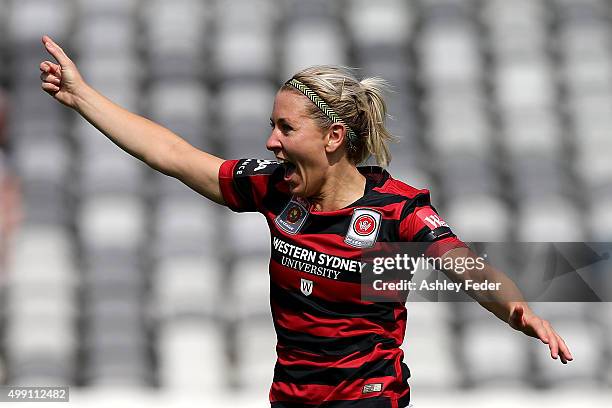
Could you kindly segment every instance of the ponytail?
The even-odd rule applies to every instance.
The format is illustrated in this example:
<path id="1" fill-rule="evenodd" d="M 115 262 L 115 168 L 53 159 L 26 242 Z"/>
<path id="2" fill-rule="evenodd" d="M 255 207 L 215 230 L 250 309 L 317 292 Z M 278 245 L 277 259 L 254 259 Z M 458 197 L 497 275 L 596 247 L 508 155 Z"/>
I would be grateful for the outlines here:
<path id="1" fill-rule="evenodd" d="M 384 89 L 388 88 L 387 82 L 380 78 L 364 78 L 359 84 L 366 94 L 368 106 L 368 110 L 366 114 L 367 124 L 366 128 L 367 132 L 365 143 L 367 156 L 373 156 L 378 164 L 384 168 L 391 162 L 391 154 L 389 150 L 388 143 L 396 140 L 385 127 L 385 120 L 387 116 L 387 108 L 382 93 Z"/>

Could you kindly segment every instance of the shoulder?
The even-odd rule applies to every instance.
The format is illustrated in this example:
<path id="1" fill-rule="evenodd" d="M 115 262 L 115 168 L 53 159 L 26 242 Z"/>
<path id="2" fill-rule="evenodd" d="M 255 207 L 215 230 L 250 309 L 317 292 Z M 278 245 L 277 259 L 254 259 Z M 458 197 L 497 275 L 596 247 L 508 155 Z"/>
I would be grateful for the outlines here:
<path id="1" fill-rule="evenodd" d="M 394 178 L 390 175 L 388 175 L 384 183 L 375 189 L 380 193 L 396 196 L 403 201 L 408 202 L 429 202 L 430 196 L 430 191 L 426 188 L 417 188 L 402 181 Z"/>

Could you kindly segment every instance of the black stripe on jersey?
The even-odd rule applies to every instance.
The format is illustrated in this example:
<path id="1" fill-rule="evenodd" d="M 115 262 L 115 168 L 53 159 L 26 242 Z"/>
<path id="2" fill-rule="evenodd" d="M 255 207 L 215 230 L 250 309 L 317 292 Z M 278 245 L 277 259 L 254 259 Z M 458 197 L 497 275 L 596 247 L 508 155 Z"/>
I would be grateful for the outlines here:
<path id="1" fill-rule="evenodd" d="M 430 195 L 425 193 L 421 193 L 423 194 L 419 194 L 410 200 L 406 200 L 400 216 L 400 221 L 404 220 L 407 216 L 411 214 L 418 207 L 427 206 L 431 206 L 434 210 L 437 214 L 437 211 L 431 205 L 430 200 Z"/>
<path id="2" fill-rule="evenodd" d="M 444 227 L 439 227 L 433 230 L 426 226 L 425 226 L 414 236 L 413 240 L 417 242 L 434 242 L 446 238 L 450 237 L 454 237 L 455 235 L 448 226 Z"/>
<path id="3" fill-rule="evenodd" d="M 339 269 L 335 269 L 340 272 L 338 276 L 338 281 L 352 283 L 361 283 L 362 277 L 361 272 L 354 271 L 356 272 Z M 272 246 L 271 253 L 271 259 L 282 266 L 282 259 L 285 255 L 278 251 Z M 316 253 L 320 255 L 320 252 L 310 249 L 309 250 Z M 291 242 L 291 241 L 285 238 L 286 241 Z M 338 257 L 344 259 L 349 259 L 347 258 Z M 321 268 L 325 268 L 324 266 L 320 266 Z M 331 267 L 326 269 L 332 269 Z M 289 268 L 289 266 L 286 267 Z"/>
<path id="4" fill-rule="evenodd" d="M 271 408 L 317 408 L 315 407 L 324 408 L 392 408 L 391 400 L 387 397 L 375 397 L 373 398 L 367 398 L 356 400 L 347 400 L 343 401 L 341 400 L 324 402 L 320 404 L 309 404 L 290 402 L 275 402 L 271 403 Z M 407 401 L 405 405 L 400 405 L 400 407 L 408 406 Z"/>
<path id="5" fill-rule="evenodd" d="M 287 366 L 277 363 L 274 372 L 274 381 L 296 384 L 314 384 L 335 386 L 344 381 L 351 381 L 357 379 L 365 379 L 389 376 L 396 376 L 394 365 L 395 359 L 384 359 L 379 361 L 367 362 L 359 367 L 351 368 L 319 367 L 304 365 Z"/>
<path id="6" fill-rule="evenodd" d="M 301 231 L 301 234 L 334 234 L 343 237 L 346 235 L 350 226 L 350 222 L 352 218 L 352 214 L 345 216 L 320 216 L 315 213 L 311 213 Z M 382 219 L 379 234 L 379 241 L 384 241 L 383 237 L 386 237 L 390 231 L 396 231 L 399 225 L 399 221 L 396 220 Z M 368 208 L 376 209 L 376 207 L 370 207 Z"/>
<path id="7" fill-rule="evenodd" d="M 342 357 L 357 352 L 365 352 L 369 351 L 379 344 L 383 345 L 383 348 L 391 349 L 400 346 L 394 339 L 385 337 L 375 333 L 356 336 L 328 337 L 318 336 L 289 330 L 279 325 L 275 324 L 276 331 L 279 345 L 294 349 L 297 349 L 317 355 L 334 356 Z"/>
<path id="8" fill-rule="evenodd" d="M 310 298 L 297 293 L 290 292 L 271 282 L 270 285 L 271 299 L 279 308 L 299 314 L 307 313 L 324 318 L 361 318 L 383 323 L 395 322 L 394 312 L 393 307 L 394 303 L 376 303 L 365 305 L 343 302 L 331 302 L 317 298 L 315 302 Z"/>
<path id="9" fill-rule="evenodd" d="M 267 194 L 263 197 L 262 202 L 263 207 L 267 209 L 276 215 L 281 213 L 291 198 L 289 194 L 286 194 L 280 191 L 278 185 L 283 182 L 284 174 L 284 169 L 280 166 L 280 170 L 273 173 L 268 181 Z"/>

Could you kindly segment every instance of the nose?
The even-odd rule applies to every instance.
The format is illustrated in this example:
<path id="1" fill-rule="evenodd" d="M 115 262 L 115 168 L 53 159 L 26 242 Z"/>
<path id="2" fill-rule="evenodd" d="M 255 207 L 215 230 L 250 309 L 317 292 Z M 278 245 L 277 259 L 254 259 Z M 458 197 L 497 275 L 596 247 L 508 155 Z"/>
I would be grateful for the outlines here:
<path id="1" fill-rule="evenodd" d="M 276 131 L 273 129 L 266 143 L 266 146 L 267 150 L 277 153 L 276 152 L 282 149 L 282 146 L 280 142 Z"/>

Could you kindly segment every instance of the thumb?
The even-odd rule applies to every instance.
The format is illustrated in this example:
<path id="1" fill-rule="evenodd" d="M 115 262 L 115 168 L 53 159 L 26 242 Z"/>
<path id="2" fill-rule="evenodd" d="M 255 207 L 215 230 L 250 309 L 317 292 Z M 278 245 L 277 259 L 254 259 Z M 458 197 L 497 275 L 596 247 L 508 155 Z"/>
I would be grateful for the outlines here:
<path id="1" fill-rule="evenodd" d="M 48 36 L 44 35 L 42 39 L 43 44 L 48 52 L 57 60 L 61 67 L 64 67 L 71 64 L 72 62 L 68 56 L 65 53 L 62 48 L 58 45 Z"/>

